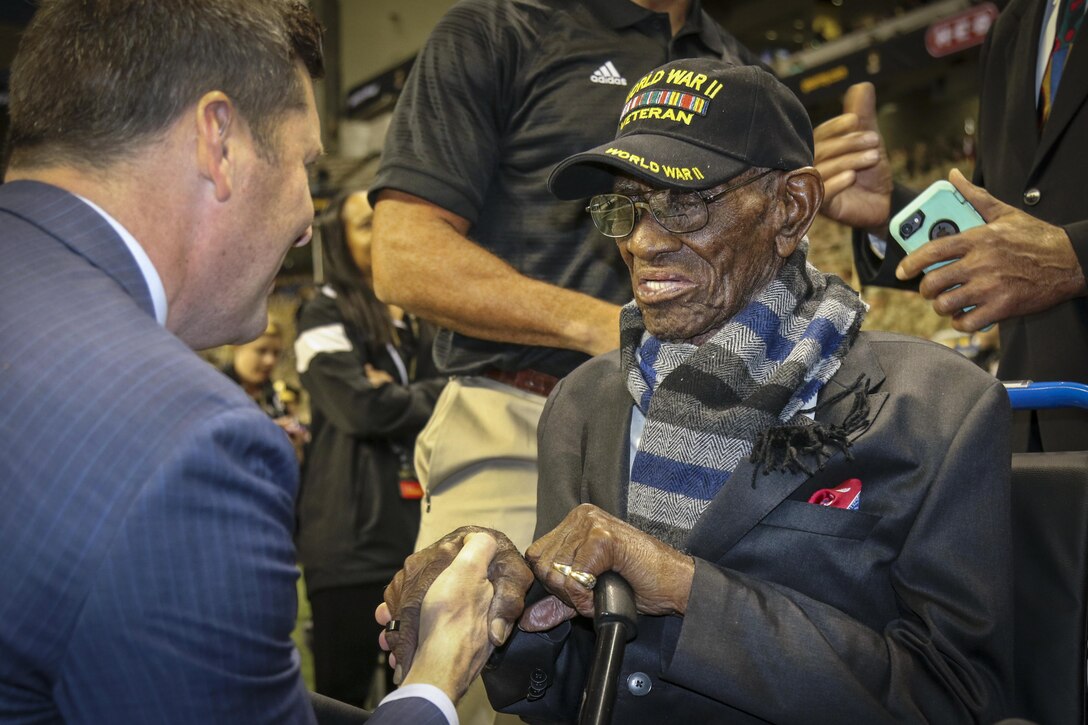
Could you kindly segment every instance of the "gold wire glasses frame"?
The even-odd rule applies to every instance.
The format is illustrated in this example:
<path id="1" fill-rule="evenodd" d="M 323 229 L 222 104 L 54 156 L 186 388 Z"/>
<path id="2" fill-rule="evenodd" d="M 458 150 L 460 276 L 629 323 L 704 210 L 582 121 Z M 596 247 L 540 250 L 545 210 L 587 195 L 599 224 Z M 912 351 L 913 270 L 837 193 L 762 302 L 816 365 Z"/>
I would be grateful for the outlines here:
<path id="1" fill-rule="evenodd" d="M 640 217 L 639 208 L 649 211 L 655 220 L 666 230 L 673 233 L 692 233 L 706 226 L 709 217 L 707 205 L 715 202 L 727 194 L 762 178 L 775 169 L 768 169 L 743 181 L 729 186 L 711 195 L 699 191 L 683 192 L 673 189 L 663 189 L 647 193 L 644 201 L 636 197 L 614 193 L 594 195 L 586 208 L 598 230 L 604 235 L 611 238 L 623 238 L 630 234 Z"/>

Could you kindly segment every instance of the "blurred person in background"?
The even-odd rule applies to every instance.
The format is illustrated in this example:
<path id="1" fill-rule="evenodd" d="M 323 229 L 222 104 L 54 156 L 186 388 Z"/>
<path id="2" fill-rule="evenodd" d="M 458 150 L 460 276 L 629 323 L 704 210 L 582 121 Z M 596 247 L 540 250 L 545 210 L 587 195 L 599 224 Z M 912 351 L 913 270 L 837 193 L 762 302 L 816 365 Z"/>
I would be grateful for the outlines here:
<path id="1" fill-rule="evenodd" d="M 311 398 L 313 436 L 304 470 L 299 506 L 298 549 L 312 611 L 316 691 L 360 707 L 366 701 L 380 653 L 375 626 L 367 615 L 382 602 L 382 590 L 412 551 L 419 524 L 421 491 L 412 467 L 412 452 L 416 437 L 430 415 L 446 380 L 437 374 L 431 357 L 432 327 L 397 308 L 380 302 L 372 292 L 370 254 L 372 212 L 364 191 L 341 195 L 319 221 L 327 281 L 315 298 L 301 307 L 295 349 L 300 379 Z M 386 690 L 392 689 L 390 668 L 380 667 Z"/>
<path id="2" fill-rule="evenodd" d="M 277 323 L 269 321 L 264 333 L 254 340 L 232 348 L 232 359 L 223 369 L 224 373 L 241 386 L 254 402 L 286 432 L 301 461 L 303 453 L 303 447 L 309 438 L 308 430 L 300 422 L 298 416 L 298 393 L 282 380 L 273 380 L 275 369 L 281 357 L 284 343 L 282 328 Z"/>

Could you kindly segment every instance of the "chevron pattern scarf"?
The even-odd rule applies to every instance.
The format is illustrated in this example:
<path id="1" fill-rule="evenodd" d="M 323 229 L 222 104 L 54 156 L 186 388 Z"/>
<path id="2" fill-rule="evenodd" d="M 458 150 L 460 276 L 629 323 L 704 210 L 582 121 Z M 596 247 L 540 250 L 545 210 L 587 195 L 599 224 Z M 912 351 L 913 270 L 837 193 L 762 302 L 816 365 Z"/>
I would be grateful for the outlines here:
<path id="1" fill-rule="evenodd" d="M 629 391 L 646 419 L 632 468 L 628 497 L 628 521 L 681 551 L 692 528 L 744 456 L 750 456 L 761 435 L 773 428 L 819 426 L 801 410 L 836 372 L 857 334 L 867 308 L 855 292 L 836 276 L 824 274 L 807 263 L 808 244 L 805 240 L 786 262 L 777 278 L 709 340 L 701 345 L 662 342 L 645 331 L 641 313 L 632 301 L 621 312 L 621 357 Z"/>

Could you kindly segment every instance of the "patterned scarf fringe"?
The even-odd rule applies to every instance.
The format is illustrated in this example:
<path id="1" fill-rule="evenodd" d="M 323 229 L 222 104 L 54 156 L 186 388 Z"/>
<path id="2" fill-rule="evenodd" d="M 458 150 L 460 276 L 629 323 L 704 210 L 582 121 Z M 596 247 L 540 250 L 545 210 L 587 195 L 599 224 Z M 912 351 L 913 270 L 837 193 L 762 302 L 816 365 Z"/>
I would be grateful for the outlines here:
<path id="1" fill-rule="evenodd" d="M 754 464 L 751 481 L 752 489 L 756 486 L 757 475 L 761 470 L 764 476 L 774 472 L 796 473 L 803 470 L 810 477 L 823 468 L 836 449 L 844 453 L 848 461 L 853 459 L 848 436 L 866 426 L 869 413 L 869 380 L 862 375 L 847 389 L 803 412 L 814 414 L 837 403 L 849 395 L 855 395 L 851 409 L 841 424 L 833 426 L 815 422 L 810 425 L 786 425 L 773 427 L 763 430 L 758 436 L 748 461 Z M 809 467 L 802 462 L 802 458 L 815 459 L 815 466 Z"/>

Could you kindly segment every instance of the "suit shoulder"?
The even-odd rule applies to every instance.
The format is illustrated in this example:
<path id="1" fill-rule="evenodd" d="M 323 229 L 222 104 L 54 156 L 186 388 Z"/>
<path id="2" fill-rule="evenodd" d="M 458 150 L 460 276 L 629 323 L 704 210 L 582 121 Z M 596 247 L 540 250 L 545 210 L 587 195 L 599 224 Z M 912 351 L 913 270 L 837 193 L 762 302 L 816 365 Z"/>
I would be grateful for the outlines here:
<path id="1" fill-rule="evenodd" d="M 956 351 L 927 339 L 891 332 L 868 331 L 861 333 L 862 339 L 867 342 L 890 377 L 908 376 L 916 380 L 930 380 L 933 387 L 940 387 L 951 378 L 955 379 L 958 385 L 971 384 L 981 389 L 999 383 L 993 376 Z"/>
<path id="2" fill-rule="evenodd" d="M 600 387 L 603 381 L 614 379 L 622 379 L 622 367 L 619 349 L 596 356 L 581 364 L 564 379 L 564 386 L 572 391 L 581 391 Z"/>

